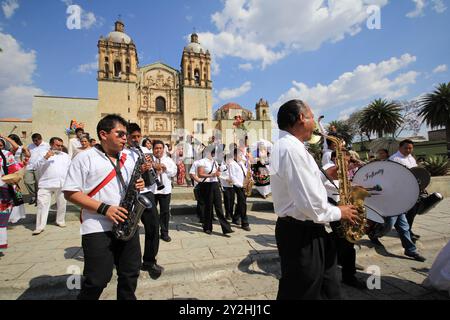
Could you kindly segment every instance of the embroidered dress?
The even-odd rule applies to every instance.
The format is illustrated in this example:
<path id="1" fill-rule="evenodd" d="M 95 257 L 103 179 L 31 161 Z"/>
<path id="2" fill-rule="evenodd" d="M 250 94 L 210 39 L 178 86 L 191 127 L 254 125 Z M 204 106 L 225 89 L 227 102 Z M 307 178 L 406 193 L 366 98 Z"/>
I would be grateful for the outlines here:
<path id="1" fill-rule="evenodd" d="M 7 226 L 13 204 L 13 200 L 10 194 L 9 187 L 0 179 L 0 251 L 6 250 L 7 246 Z M 14 155 L 10 152 L 5 150 L 1 150 L 6 160 L 6 165 L 8 169 L 8 174 L 14 173 L 21 168 L 15 163 Z M 0 157 L 0 178 L 5 175 L 5 173 L 3 169 L 4 165 L 3 161 L 3 157 Z"/>

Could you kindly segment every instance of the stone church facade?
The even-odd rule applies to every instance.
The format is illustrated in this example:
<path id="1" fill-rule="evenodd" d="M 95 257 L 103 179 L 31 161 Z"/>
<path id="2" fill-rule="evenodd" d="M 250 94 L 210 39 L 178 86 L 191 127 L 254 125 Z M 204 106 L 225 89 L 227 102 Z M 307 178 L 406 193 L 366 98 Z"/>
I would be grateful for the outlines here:
<path id="1" fill-rule="evenodd" d="M 231 119 L 213 118 L 212 84 L 211 75 L 211 54 L 201 46 L 197 34 L 193 33 L 189 44 L 185 46 L 181 56 L 180 71 L 159 61 L 145 66 L 140 66 L 136 46 L 131 37 L 125 33 L 124 22 L 116 21 L 114 30 L 105 37 L 100 37 L 98 44 L 98 70 L 97 74 L 98 98 L 94 99 L 36 96 L 33 101 L 33 132 L 41 132 L 45 139 L 55 136 L 63 136 L 64 130 L 73 119 L 85 123 L 86 131 L 95 136 L 96 125 L 100 118 L 111 113 L 119 114 L 130 122 L 136 122 L 141 126 L 143 135 L 169 143 L 177 141 L 179 137 L 193 134 L 199 141 L 206 142 L 218 130 L 229 128 L 232 123 Z M 270 132 L 264 136 L 270 138 Z"/>

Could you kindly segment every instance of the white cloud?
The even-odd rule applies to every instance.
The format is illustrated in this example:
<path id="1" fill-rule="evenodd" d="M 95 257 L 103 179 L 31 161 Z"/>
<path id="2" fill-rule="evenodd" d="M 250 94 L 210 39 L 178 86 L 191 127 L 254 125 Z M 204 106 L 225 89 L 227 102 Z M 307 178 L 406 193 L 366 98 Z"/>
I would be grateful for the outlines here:
<path id="1" fill-rule="evenodd" d="M 81 9 L 81 29 L 89 29 L 92 27 L 100 27 L 104 24 L 104 20 L 102 17 L 98 17 L 92 12 L 87 11 L 83 9 L 80 5 L 78 5 Z M 73 0 L 72 0 L 60 0 L 67 6 L 74 5 Z"/>
<path id="2" fill-rule="evenodd" d="M 95 57 L 94 61 L 90 62 L 91 63 L 82 64 L 77 67 L 77 72 L 80 73 L 85 73 L 92 74 L 92 73 L 97 71 L 98 69 L 98 53 Z"/>
<path id="3" fill-rule="evenodd" d="M 405 54 L 398 58 L 394 57 L 388 60 L 383 61 L 377 64 L 373 63 L 366 65 L 359 65 L 353 71 L 344 73 L 328 85 L 324 85 L 319 83 L 312 87 L 310 87 L 304 83 L 293 81 L 293 86 L 287 91 L 280 96 L 276 102 L 272 104 L 272 108 L 278 109 L 283 103 L 292 99 L 300 99 L 308 102 L 315 111 L 318 112 L 349 104 L 354 105 L 365 100 L 375 97 L 380 97 L 390 99 L 397 99 L 407 94 L 409 85 L 414 84 L 419 73 L 414 71 L 397 74 L 398 71 L 406 68 L 412 63 L 416 61 L 416 57 L 409 54 Z"/>
<path id="4" fill-rule="evenodd" d="M 0 46 L 3 51 L 0 55 L 0 64 L 3 68 L 0 68 L 0 98 L 1 104 L 0 117 L 31 117 L 32 105 L 32 97 L 35 95 L 40 95 L 44 93 L 42 90 L 34 86 L 32 78 L 36 69 L 36 52 L 32 50 L 27 52 L 20 45 L 11 35 L 0 32 Z"/>
<path id="5" fill-rule="evenodd" d="M 6 0 L 1 3 L 2 8 L 3 12 L 6 18 L 8 19 L 12 17 L 17 9 L 19 8 L 19 4 L 18 0 Z"/>
<path id="6" fill-rule="evenodd" d="M 426 5 L 425 0 L 412 0 L 415 4 L 415 9 L 412 11 L 406 14 L 407 17 L 412 18 L 418 17 L 423 15 L 423 12 Z"/>
<path id="7" fill-rule="evenodd" d="M 447 8 L 444 3 L 443 0 L 433 0 L 433 10 L 438 13 L 443 13 Z"/>
<path id="8" fill-rule="evenodd" d="M 219 91 L 218 96 L 219 100 L 227 100 L 236 98 L 241 96 L 248 92 L 252 88 L 252 84 L 249 80 L 237 88 L 231 89 L 226 88 Z"/>
<path id="9" fill-rule="evenodd" d="M 253 65 L 250 63 L 247 63 L 243 64 L 239 64 L 238 68 L 245 71 L 249 71 L 253 70 Z"/>
<path id="10" fill-rule="evenodd" d="M 327 1 L 319 0 L 224 0 L 224 7 L 222 11 L 214 13 L 211 18 L 218 29 L 217 33 L 207 32 L 199 34 L 199 38 L 203 45 L 219 58 L 227 56 L 237 57 L 249 61 L 259 61 L 263 68 L 283 58 L 293 51 L 313 51 L 319 49 L 324 43 L 341 41 L 346 37 L 356 35 L 365 26 L 368 15 L 366 10 L 371 5 L 385 6 L 389 0 L 331 0 Z"/>
<path id="11" fill-rule="evenodd" d="M 360 107 L 349 107 L 351 108 L 347 108 L 340 111 L 338 116 L 338 120 L 343 121 L 348 120 L 351 114 L 356 111 Z"/>
<path id="12" fill-rule="evenodd" d="M 449 69 L 448 68 L 446 64 L 444 64 L 437 66 L 433 71 L 433 73 L 440 73 L 445 72 Z"/>

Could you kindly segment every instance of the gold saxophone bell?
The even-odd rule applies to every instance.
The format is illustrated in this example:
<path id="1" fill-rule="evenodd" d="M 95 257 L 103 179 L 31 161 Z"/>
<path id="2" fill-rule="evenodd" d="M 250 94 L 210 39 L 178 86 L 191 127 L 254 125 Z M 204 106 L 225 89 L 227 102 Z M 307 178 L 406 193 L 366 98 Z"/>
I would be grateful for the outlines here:
<path id="1" fill-rule="evenodd" d="M 315 122 L 315 128 L 310 139 L 310 140 L 307 141 L 308 144 L 315 144 L 319 143 L 322 137 L 322 136 L 318 128 L 318 125 L 316 121 Z"/>

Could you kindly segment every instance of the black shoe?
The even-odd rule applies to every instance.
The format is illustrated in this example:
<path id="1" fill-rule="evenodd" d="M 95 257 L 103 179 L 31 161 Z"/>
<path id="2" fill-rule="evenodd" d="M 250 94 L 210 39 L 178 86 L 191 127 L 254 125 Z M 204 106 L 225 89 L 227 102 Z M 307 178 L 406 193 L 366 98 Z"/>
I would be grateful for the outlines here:
<path id="1" fill-rule="evenodd" d="M 224 231 L 223 234 L 226 235 L 231 233 L 234 233 L 235 231 L 231 229 L 227 231 Z"/>
<path id="2" fill-rule="evenodd" d="M 242 229 L 246 231 L 251 231 L 251 230 L 249 226 L 243 226 Z"/>
<path id="3" fill-rule="evenodd" d="M 205 230 L 204 232 L 209 235 L 213 233 L 212 232 L 211 230 Z"/>
<path id="4" fill-rule="evenodd" d="M 170 236 L 166 235 L 161 235 L 161 239 L 166 242 L 171 242 L 171 240 L 172 240 Z"/>
<path id="5" fill-rule="evenodd" d="M 238 220 L 232 220 L 232 224 L 239 225 L 240 225 L 240 221 Z"/>
<path id="6" fill-rule="evenodd" d="M 232 221 L 232 220 L 231 216 L 227 216 L 225 217 L 227 221 Z"/>
<path id="7" fill-rule="evenodd" d="M 421 255 L 417 252 L 411 253 L 405 252 L 405 255 L 409 257 L 411 257 L 418 261 L 422 262 L 426 261 L 426 258 Z"/>
<path id="8" fill-rule="evenodd" d="M 161 275 L 164 270 L 164 268 L 155 263 L 150 264 L 146 264 L 144 263 L 141 268 L 144 271 L 148 271 L 151 278 L 154 279 L 158 279 Z"/>
<path id="9" fill-rule="evenodd" d="M 367 288 L 366 284 L 359 280 L 355 277 L 354 277 L 347 279 L 343 279 L 342 282 L 347 285 L 357 289 L 361 289 L 362 290 Z"/>
<path id="10" fill-rule="evenodd" d="M 377 246 L 384 247 L 384 246 L 380 241 L 378 238 L 370 237 L 369 238 L 372 244 L 373 244 Z"/>
<path id="11" fill-rule="evenodd" d="M 411 238 L 414 242 L 414 240 L 418 240 L 422 237 L 419 235 L 415 234 L 411 232 L 410 231 L 411 237 Z"/>

